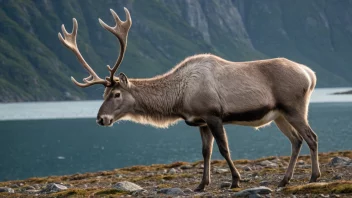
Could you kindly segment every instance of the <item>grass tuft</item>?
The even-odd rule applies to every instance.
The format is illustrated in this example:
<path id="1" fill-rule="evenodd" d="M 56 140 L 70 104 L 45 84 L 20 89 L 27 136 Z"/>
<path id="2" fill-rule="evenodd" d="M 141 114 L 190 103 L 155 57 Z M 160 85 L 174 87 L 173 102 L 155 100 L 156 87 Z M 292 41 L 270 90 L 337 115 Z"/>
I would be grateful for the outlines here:
<path id="1" fill-rule="evenodd" d="M 126 195 L 130 193 L 128 192 L 115 189 L 104 189 L 106 190 L 102 190 L 95 193 L 95 195 Z"/>
<path id="2" fill-rule="evenodd" d="M 329 193 L 339 193 L 337 194 L 344 193 L 352 193 L 352 181 L 336 181 L 338 182 L 324 183 L 310 183 L 310 184 L 287 187 L 283 189 L 283 192 L 287 193 L 298 194 L 303 194 L 310 193 L 314 194 Z"/>
<path id="3" fill-rule="evenodd" d="M 90 193 L 86 190 L 82 189 L 70 189 L 68 190 L 59 192 L 48 195 L 46 196 L 51 197 L 59 198 L 62 197 L 70 197 L 85 196 Z"/>

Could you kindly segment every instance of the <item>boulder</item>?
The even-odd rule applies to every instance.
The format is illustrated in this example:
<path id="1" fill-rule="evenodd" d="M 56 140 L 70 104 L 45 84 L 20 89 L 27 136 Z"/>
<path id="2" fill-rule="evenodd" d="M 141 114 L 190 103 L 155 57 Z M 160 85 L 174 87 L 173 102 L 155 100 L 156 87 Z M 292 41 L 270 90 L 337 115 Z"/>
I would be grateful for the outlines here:
<path id="1" fill-rule="evenodd" d="M 193 193 L 194 191 L 192 189 L 188 188 L 187 187 L 184 191 L 184 193 L 189 194 L 189 193 Z"/>
<path id="2" fill-rule="evenodd" d="M 297 165 L 304 165 L 306 163 L 302 160 L 298 160 L 297 163 Z"/>
<path id="3" fill-rule="evenodd" d="M 171 174 L 176 174 L 177 172 L 178 171 L 174 168 L 171 168 L 168 173 Z"/>
<path id="4" fill-rule="evenodd" d="M 249 166 L 245 166 L 244 169 L 246 171 L 252 171 L 252 168 Z"/>
<path id="5" fill-rule="evenodd" d="M 261 161 L 257 164 L 265 167 L 278 167 L 278 164 L 275 163 L 268 160 L 263 160 L 265 161 Z"/>
<path id="6" fill-rule="evenodd" d="M 45 188 L 40 192 L 45 193 L 51 193 L 58 192 L 63 190 L 67 190 L 67 187 L 63 185 L 54 183 L 51 183 L 47 184 Z"/>
<path id="7" fill-rule="evenodd" d="M 185 195 L 185 193 L 179 188 L 162 188 L 164 189 L 160 189 L 159 192 L 160 193 L 168 195 Z"/>
<path id="8" fill-rule="evenodd" d="M 350 158 L 346 157 L 341 157 L 337 156 L 333 158 L 332 158 L 329 164 L 329 165 L 334 166 L 340 166 L 349 165 L 352 161 Z"/>
<path id="9" fill-rule="evenodd" d="M 12 188 L 4 187 L 0 187 L 0 192 L 14 193 L 14 190 Z"/>
<path id="10" fill-rule="evenodd" d="M 342 176 L 342 174 L 338 174 L 334 176 L 333 176 L 332 180 L 338 180 L 342 179 L 343 174 Z"/>
<path id="11" fill-rule="evenodd" d="M 235 197 L 251 197 L 249 196 L 253 197 L 260 196 L 257 194 L 269 194 L 273 191 L 270 188 L 262 186 L 259 187 L 246 189 L 235 193 L 234 196 Z"/>
<path id="12" fill-rule="evenodd" d="M 214 170 L 216 171 L 214 172 L 221 174 L 221 173 L 225 173 L 229 172 L 229 169 L 219 168 L 218 168 Z"/>
<path id="13" fill-rule="evenodd" d="M 117 189 L 118 190 L 129 192 L 131 192 L 143 190 L 143 188 L 136 184 L 131 182 L 125 181 L 121 182 L 119 182 L 114 185 L 113 184 L 113 188 Z"/>

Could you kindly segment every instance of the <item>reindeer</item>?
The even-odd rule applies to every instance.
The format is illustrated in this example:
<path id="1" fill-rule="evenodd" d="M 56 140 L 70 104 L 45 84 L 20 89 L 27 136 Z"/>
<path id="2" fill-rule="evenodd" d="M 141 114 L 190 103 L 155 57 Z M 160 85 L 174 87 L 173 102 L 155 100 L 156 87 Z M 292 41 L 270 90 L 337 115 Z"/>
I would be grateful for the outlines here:
<path id="1" fill-rule="evenodd" d="M 308 107 L 311 94 L 316 84 L 316 77 L 313 71 L 306 66 L 283 58 L 278 58 L 245 62 L 231 62 L 210 54 L 202 54 L 189 57 L 181 62 L 167 73 L 152 78 L 142 79 L 130 79 L 122 72 L 116 78 L 115 74 L 123 59 L 126 50 L 128 33 L 132 23 L 129 11 L 125 7 L 126 21 L 121 21 L 117 14 L 110 8 L 111 13 L 117 24 L 112 28 L 99 19 L 99 23 L 107 30 L 116 36 L 120 44 L 120 51 L 117 61 L 112 68 L 108 65 L 109 76 L 104 79 L 99 77 L 83 58 L 77 46 L 76 39 L 78 27 L 77 20 L 73 18 L 73 33 L 68 33 L 62 24 L 63 39 L 61 33 L 58 34 L 60 41 L 75 54 L 79 61 L 90 75 L 83 79 L 84 83 L 78 82 L 71 76 L 73 83 L 80 87 L 86 87 L 97 84 L 105 85 L 104 101 L 99 110 L 97 117 L 97 124 L 104 126 L 112 126 L 117 120 L 130 120 L 135 122 L 165 128 L 183 119 L 188 125 L 199 127 L 202 143 L 202 152 L 204 160 L 203 176 L 200 185 L 194 190 L 201 191 L 210 183 L 210 162 L 214 138 L 222 156 L 226 159 L 232 175 L 232 183 L 231 188 L 239 187 L 241 178 L 231 159 L 224 124 L 233 124 L 249 126 L 258 128 L 269 124 L 274 121 L 283 134 L 290 140 L 292 148 L 290 161 L 285 174 L 278 186 L 282 187 L 286 186 L 293 175 L 294 169 L 303 141 L 306 141 L 310 149 L 312 165 L 312 172 L 310 182 L 315 182 L 321 176 L 318 159 L 318 139 L 308 123 Z"/>

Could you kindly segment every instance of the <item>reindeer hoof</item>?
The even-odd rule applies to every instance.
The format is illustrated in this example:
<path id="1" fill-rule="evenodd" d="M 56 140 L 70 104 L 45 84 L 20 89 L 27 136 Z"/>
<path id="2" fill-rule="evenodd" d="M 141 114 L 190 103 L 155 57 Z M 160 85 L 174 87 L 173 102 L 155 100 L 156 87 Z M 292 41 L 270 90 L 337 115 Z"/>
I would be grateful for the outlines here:
<path id="1" fill-rule="evenodd" d="M 279 183 L 278 187 L 285 187 L 289 182 L 287 180 L 283 180 Z"/>
<path id="2" fill-rule="evenodd" d="M 317 179 L 319 178 L 315 177 L 311 177 L 310 181 L 308 182 L 311 183 L 317 182 Z"/>
<path id="3" fill-rule="evenodd" d="M 198 186 L 195 190 L 194 188 L 194 192 L 204 192 L 205 190 L 205 188 L 200 186 Z"/>
<path id="4" fill-rule="evenodd" d="M 239 183 L 233 183 L 230 188 L 232 189 L 233 188 L 240 188 L 240 187 Z"/>

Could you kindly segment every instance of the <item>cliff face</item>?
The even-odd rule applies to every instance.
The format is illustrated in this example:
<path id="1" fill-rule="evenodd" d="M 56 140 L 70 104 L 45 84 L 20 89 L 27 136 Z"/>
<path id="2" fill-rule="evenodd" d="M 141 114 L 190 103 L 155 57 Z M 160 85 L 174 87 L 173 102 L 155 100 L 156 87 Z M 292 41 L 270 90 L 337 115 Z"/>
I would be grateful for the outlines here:
<path id="1" fill-rule="evenodd" d="M 0 0 L 0 102 L 17 101 L 90 99 L 101 98 L 102 87 L 94 87 L 83 90 L 75 87 L 68 78 L 72 75 L 79 79 L 85 76 L 85 72 L 70 52 L 62 46 L 57 37 L 61 24 L 65 24 L 68 31 L 72 26 L 72 17 L 77 18 L 79 24 L 78 43 L 80 49 L 89 64 L 103 77 L 107 74 L 105 65 L 114 63 L 118 53 L 118 45 L 114 36 L 100 27 L 97 18 L 101 18 L 109 24 L 114 24 L 108 8 L 112 8 L 124 19 L 123 7 L 127 7 L 132 14 L 133 24 L 130 33 L 127 52 L 121 70 L 131 77 L 149 77 L 166 71 L 185 57 L 199 53 L 213 53 L 233 61 L 251 60 L 283 56 L 307 65 L 317 72 L 319 86 L 350 86 L 352 82 L 351 56 L 352 44 L 352 1 L 324 0 L 303 1 L 275 0 L 268 1 L 252 0 L 240 1 L 236 0 L 210 1 L 192 0 L 157 0 L 145 1 L 131 0 L 98 2 L 93 0 L 67 1 L 20 1 Z"/>

